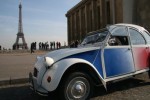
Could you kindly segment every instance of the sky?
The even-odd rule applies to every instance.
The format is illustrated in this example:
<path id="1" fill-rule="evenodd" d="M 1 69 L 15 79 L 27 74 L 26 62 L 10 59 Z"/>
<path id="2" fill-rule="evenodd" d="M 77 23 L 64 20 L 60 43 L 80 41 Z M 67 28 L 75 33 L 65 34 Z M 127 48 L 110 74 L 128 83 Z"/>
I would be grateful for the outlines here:
<path id="1" fill-rule="evenodd" d="M 82 0 L 22 0 L 22 14 L 23 30 L 24 36 L 29 48 L 30 48 L 30 44 L 33 42 L 37 42 L 37 43 L 41 42 L 45 42 L 58 41 L 62 43 L 63 46 L 64 42 L 68 43 L 67 42 L 67 18 L 65 15 L 69 9 L 70 9 Z M 12 45 L 15 43 L 17 36 L 18 30 L 19 10 L 18 5 L 19 7 L 19 0 L 0 0 L 0 45 L 5 48 L 10 49 L 8 48 L 12 49 Z M 21 41 L 23 40 L 19 39 L 19 43 L 23 42 Z"/>

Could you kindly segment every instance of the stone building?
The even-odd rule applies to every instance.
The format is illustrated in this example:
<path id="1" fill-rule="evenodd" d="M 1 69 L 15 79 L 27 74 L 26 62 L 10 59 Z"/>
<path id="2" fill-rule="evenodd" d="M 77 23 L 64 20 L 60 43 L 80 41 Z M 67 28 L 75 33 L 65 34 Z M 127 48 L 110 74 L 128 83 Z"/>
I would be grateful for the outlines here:
<path id="1" fill-rule="evenodd" d="M 68 11 L 66 15 L 67 19 L 68 33 L 68 44 L 70 44 L 72 40 L 73 41 L 77 40 L 81 41 L 85 36 L 88 32 L 95 31 L 105 27 L 105 26 L 109 24 L 122 23 L 129 23 L 138 24 L 144 26 L 148 28 L 150 24 L 150 22 L 148 22 L 150 19 L 150 1 L 148 0 L 81 0 L 80 2 Z"/>

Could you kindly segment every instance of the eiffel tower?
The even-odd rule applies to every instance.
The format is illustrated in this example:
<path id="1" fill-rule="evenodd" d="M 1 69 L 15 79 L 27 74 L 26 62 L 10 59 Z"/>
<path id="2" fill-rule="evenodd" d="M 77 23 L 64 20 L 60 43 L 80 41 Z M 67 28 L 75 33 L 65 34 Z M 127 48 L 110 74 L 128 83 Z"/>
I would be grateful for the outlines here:
<path id="1" fill-rule="evenodd" d="M 23 49 L 28 49 L 27 44 L 25 40 L 23 31 L 22 20 L 22 5 L 20 0 L 19 9 L 19 17 L 18 30 L 16 41 L 13 46 L 13 50 L 17 50 L 20 49 L 25 50 Z M 19 43 L 19 39 L 22 39 L 22 43 Z"/>

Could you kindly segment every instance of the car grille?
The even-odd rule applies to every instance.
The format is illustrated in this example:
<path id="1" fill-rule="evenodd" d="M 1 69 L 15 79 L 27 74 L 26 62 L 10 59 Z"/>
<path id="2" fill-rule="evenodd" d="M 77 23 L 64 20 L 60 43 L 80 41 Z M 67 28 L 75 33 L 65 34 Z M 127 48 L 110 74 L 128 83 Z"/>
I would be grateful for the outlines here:
<path id="1" fill-rule="evenodd" d="M 38 73 L 38 71 L 35 67 L 34 69 L 34 74 L 33 72 L 34 77 L 37 77 Z"/>

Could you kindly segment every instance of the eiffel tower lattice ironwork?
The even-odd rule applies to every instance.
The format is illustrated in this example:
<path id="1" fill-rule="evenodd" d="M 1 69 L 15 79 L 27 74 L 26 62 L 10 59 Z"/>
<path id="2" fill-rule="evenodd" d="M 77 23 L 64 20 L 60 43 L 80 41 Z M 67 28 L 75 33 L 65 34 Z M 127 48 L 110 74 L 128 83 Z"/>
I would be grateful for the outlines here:
<path id="1" fill-rule="evenodd" d="M 27 44 L 25 40 L 24 33 L 23 32 L 22 19 L 22 5 L 20 0 L 19 9 L 19 17 L 18 30 L 16 41 L 13 46 L 13 50 L 17 50 L 21 48 L 22 49 L 28 49 Z M 19 39 L 22 39 L 22 43 L 19 43 Z"/>

